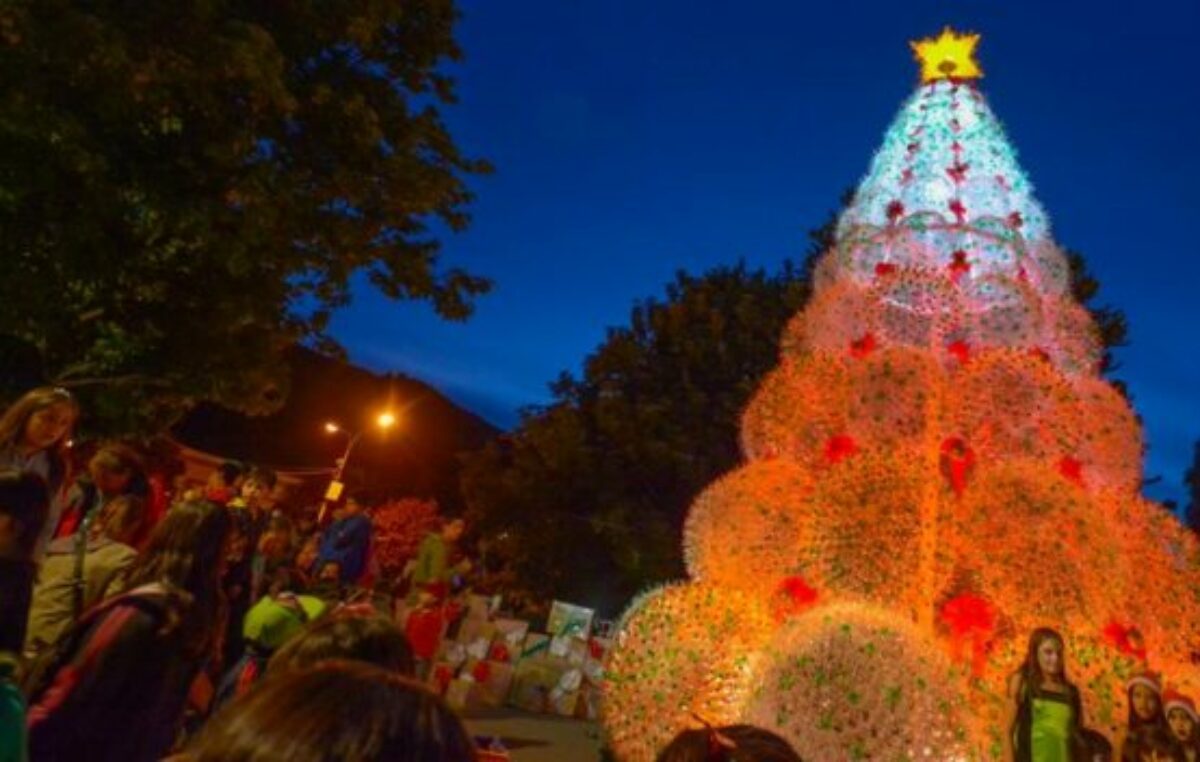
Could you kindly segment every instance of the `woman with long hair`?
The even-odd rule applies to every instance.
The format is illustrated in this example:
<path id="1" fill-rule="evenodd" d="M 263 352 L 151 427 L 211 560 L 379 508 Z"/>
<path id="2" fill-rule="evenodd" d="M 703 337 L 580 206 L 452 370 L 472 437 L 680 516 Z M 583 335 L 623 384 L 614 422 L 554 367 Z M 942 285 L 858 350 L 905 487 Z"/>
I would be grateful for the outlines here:
<path id="1" fill-rule="evenodd" d="M 45 483 L 51 500 L 51 508 L 35 549 L 35 555 L 40 558 L 41 554 L 57 527 L 56 499 L 68 475 L 68 463 L 66 452 L 72 431 L 80 413 L 78 404 L 68 390 L 57 387 L 39 387 L 28 392 L 7 408 L 0 418 L 0 467 L 32 472 L 40 476 Z"/>
<path id="2" fill-rule="evenodd" d="M 1031 634 L 1025 659 L 1009 681 L 1009 707 L 1005 738 L 1005 758 L 1021 762 L 1071 762 L 1079 757 L 1077 750 L 1082 742 L 1082 709 L 1079 689 L 1067 678 L 1063 637 L 1051 628 L 1038 628 Z"/>
<path id="3" fill-rule="evenodd" d="M 428 688 L 395 672 L 363 663 L 333 661 L 300 671 L 288 671 L 268 677 L 255 689 L 220 712 L 186 750 L 182 759 L 194 762 L 324 762 L 333 758 L 345 762 L 391 762 L 395 760 L 419 760 L 423 762 L 473 762 L 476 758 L 474 747 L 459 718 Z"/>
<path id="4" fill-rule="evenodd" d="M 229 519 L 224 508 L 198 500 L 175 506 L 153 533 L 145 551 L 130 569 L 125 581 L 126 592 L 108 599 L 84 614 L 49 655 L 53 663 L 41 666 L 45 678 L 31 686 L 29 721 L 31 758 L 42 760 L 158 760 L 171 748 L 193 679 L 217 654 L 226 614 L 221 585 L 229 533 Z"/>

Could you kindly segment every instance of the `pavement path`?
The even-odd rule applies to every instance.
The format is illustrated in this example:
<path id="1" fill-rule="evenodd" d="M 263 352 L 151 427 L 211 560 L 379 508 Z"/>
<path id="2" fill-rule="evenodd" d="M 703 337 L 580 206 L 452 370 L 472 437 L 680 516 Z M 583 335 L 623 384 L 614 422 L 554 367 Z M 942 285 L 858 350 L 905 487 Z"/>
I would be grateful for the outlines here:
<path id="1" fill-rule="evenodd" d="M 473 736 L 499 736 L 515 762 L 597 762 L 600 758 L 600 730 L 596 723 L 551 715 L 534 714 L 506 708 L 470 710 L 463 715 L 468 729 Z"/>

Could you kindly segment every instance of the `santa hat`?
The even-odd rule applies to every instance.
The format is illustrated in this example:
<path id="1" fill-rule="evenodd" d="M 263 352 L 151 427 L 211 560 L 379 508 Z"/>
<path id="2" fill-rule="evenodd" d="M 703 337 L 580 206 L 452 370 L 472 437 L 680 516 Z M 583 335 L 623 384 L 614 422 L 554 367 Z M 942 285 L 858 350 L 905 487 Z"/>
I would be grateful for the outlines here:
<path id="1" fill-rule="evenodd" d="M 1162 695 L 1162 679 L 1160 674 L 1151 671 L 1147 671 L 1135 675 L 1129 679 L 1126 685 L 1127 693 L 1132 691 L 1135 686 L 1140 685 L 1150 689 L 1157 695 Z"/>
<path id="2" fill-rule="evenodd" d="M 1168 713 L 1173 709 L 1179 709 L 1188 713 L 1194 722 L 1200 722 L 1200 716 L 1192 699 L 1174 690 L 1168 689 L 1163 695 L 1164 713 Z"/>

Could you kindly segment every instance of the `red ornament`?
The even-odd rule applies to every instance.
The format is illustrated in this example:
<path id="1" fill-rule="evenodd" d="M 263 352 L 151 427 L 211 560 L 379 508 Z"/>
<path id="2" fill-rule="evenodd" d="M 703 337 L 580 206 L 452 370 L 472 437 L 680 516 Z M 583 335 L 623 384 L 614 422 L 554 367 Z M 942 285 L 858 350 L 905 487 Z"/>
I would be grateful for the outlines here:
<path id="1" fill-rule="evenodd" d="M 945 347 L 948 353 L 957 358 L 959 362 L 965 365 L 969 362 L 970 358 L 971 350 L 969 343 L 963 340 L 956 340 Z"/>
<path id="2" fill-rule="evenodd" d="M 590 658 L 593 660 L 598 661 L 602 659 L 606 648 L 596 638 L 589 638 L 587 645 Z"/>
<path id="3" fill-rule="evenodd" d="M 967 211 L 965 206 L 960 199 L 952 199 L 948 204 L 949 209 L 955 216 L 958 224 L 965 224 L 965 219 Z"/>
<path id="4" fill-rule="evenodd" d="M 877 343 L 872 333 L 868 332 L 858 339 L 851 342 L 850 351 L 852 356 L 859 359 L 866 357 L 877 347 Z"/>
<path id="5" fill-rule="evenodd" d="M 952 143 L 951 148 L 954 153 L 957 154 L 961 153 L 963 149 L 962 145 L 956 140 Z"/>
<path id="6" fill-rule="evenodd" d="M 974 452 L 961 437 L 950 437 L 943 441 L 941 448 L 940 467 L 943 475 L 947 480 L 956 496 L 961 497 L 966 488 L 968 479 L 973 471 L 976 460 Z"/>
<path id="7" fill-rule="evenodd" d="M 857 443 L 850 435 L 844 434 L 839 434 L 830 438 L 827 443 L 825 449 L 825 457 L 830 463 L 835 464 L 855 454 L 858 450 Z"/>
<path id="8" fill-rule="evenodd" d="M 970 593 L 965 593 L 954 597 L 943 604 L 938 615 L 940 620 L 950 632 L 952 657 L 956 661 L 962 661 L 965 657 L 967 648 L 970 648 L 972 673 L 977 677 L 982 676 L 991 647 L 991 639 L 996 627 L 996 613 L 993 605 L 986 598 Z"/>
<path id="9" fill-rule="evenodd" d="M 811 607 L 819 598 L 819 592 L 810 586 L 802 576 L 794 575 L 782 579 L 775 590 L 775 614 L 777 621 L 798 614 Z"/>
<path id="10" fill-rule="evenodd" d="M 906 168 L 902 173 L 900 180 L 901 185 L 907 184 L 912 181 L 914 176 L 912 168 Z"/>
<path id="11" fill-rule="evenodd" d="M 970 264 L 967 260 L 967 253 L 963 250 L 955 250 L 952 255 L 952 262 L 948 267 L 952 282 L 958 284 L 963 275 L 969 272 L 971 268 Z"/>
<path id="12" fill-rule="evenodd" d="M 895 264 L 886 262 L 881 262 L 876 264 L 874 272 L 876 276 L 880 277 L 890 275 L 896 272 L 897 268 Z"/>
<path id="13" fill-rule="evenodd" d="M 907 144 L 907 150 L 910 154 L 914 153 L 918 151 L 920 146 L 920 142 L 914 141 Z"/>
<path id="14" fill-rule="evenodd" d="M 1121 653 L 1134 658 L 1143 663 L 1146 659 L 1146 651 L 1142 635 L 1136 626 L 1130 625 L 1124 625 L 1115 620 L 1111 620 L 1102 631 L 1102 635 L 1108 643 Z"/>
<path id="15" fill-rule="evenodd" d="M 1024 283 L 1029 283 L 1029 277 L 1028 273 L 1022 265 L 1018 269 L 1018 281 Z"/>
<path id="16" fill-rule="evenodd" d="M 1022 227 L 1024 223 L 1024 221 L 1020 213 L 1014 210 L 1007 218 L 1007 222 L 1010 227 L 1014 229 L 1018 229 Z"/>
<path id="17" fill-rule="evenodd" d="M 494 642 L 489 651 L 488 657 L 490 661 L 505 662 L 510 661 L 511 657 L 507 644 L 501 641 Z"/>
<path id="18" fill-rule="evenodd" d="M 490 677 L 491 673 L 490 663 L 487 661 L 480 661 L 476 663 L 471 672 L 472 676 L 477 683 L 486 683 Z"/>
<path id="19" fill-rule="evenodd" d="M 1069 456 L 1065 456 L 1058 462 L 1058 470 L 1067 479 L 1081 486 L 1083 485 L 1083 463 L 1074 457 Z"/>
<path id="20" fill-rule="evenodd" d="M 957 162 L 946 169 L 946 171 L 950 178 L 958 185 L 966 181 L 966 173 L 970 165 L 955 161 Z"/>
<path id="21" fill-rule="evenodd" d="M 902 203 L 898 201 L 891 201 L 886 208 L 886 213 L 890 223 L 895 223 L 904 213 L 904 207 Z"/>

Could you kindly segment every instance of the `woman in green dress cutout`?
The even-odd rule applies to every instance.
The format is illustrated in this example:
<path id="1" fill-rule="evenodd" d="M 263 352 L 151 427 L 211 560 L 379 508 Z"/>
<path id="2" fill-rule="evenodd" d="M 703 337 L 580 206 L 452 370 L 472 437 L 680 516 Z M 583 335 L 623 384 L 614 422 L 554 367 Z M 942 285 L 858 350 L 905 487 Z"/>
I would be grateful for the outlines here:
<path id="1" fill-rule="evenodd" d="M 1055 630 L 1039 627 L 1031 635 L 1025 660 L 1009 682 L 1010 705 L 1006 724 L 1005 758 L 1020 762 L 1077 762 L 1077 752 L 1082 735 L 1082 710 L 1079 690 L 1067 677 L 1065 669 L 1063 639 Z"/>

